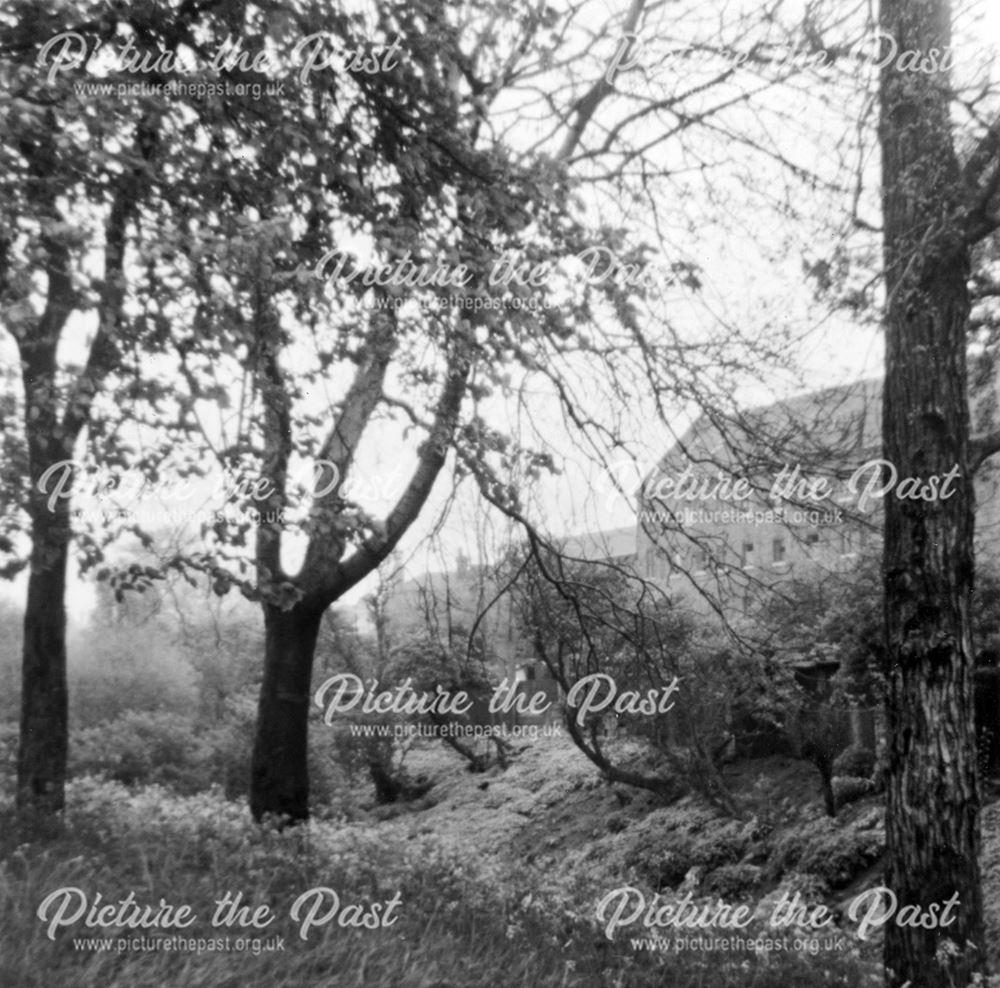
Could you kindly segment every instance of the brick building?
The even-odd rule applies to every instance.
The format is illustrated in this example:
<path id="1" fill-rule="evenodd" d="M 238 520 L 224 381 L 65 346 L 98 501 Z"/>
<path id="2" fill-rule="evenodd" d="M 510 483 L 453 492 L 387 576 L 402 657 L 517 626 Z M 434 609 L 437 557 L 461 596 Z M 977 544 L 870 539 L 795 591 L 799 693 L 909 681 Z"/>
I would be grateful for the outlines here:
<path id="1" fill-rule="evenodd" d="M 704 416 L 689 429 L 643 484 L 637 531 L 637 560 L 642 575 L 662 587 L 678 604 L 706 612 L 711 597 L 733 612 L 744 611 L 756 591 L 819 571 L 848 572 L 864 553 L 878 553 L 881 539 L 881 442 L 881 380 L 867 380 L 856 384 L 814 392 L 748 412 L 740 422 L 724 427 Z M 988 461 L 975 475 L 977 561 L 1000 562 L 1000 490 L 997 466 Z M 972 402 L 973 435 L 986 431 L 996 396 L 980 392 Z"/>
<path id="2" fill-rule="evenodd" d="M 880 560 L 883 497 L 904 489 L 900 476 L 887 492 L 883 487 L 893 474 L 882 458 L 881 421 L 882 381 L 868 380 L 849 386 L 821 390 L 748 412 L 737 422 L 723 424 L 704 416 L 687 431 L 643 484 L 637 529 L 637 559 L 642 576 L 658 585 L 678 608 L 705 615 L 717 610 L 735 625 L 749 619 L 768 594 L 796 581 L 851 580 L 866 560 L 875 567 Z M 997 465 L 986 462 L 973 481 L 977 504 L 975 546 L 978 567 L 1000 565 L 1000 489 Z M 779 653 L 805 688 L 821 694 L 840 663 L 824 657 L 813 636 L 809 640 L 780 642 Z M 845 741 L 875 746 L 877 708 L 854 706 L 845 723 Z M 989 430 L 997 394 L 980 390 L 971 401 L 973 436 Z M 939 495 L 955 490 L 957 469 L 949 485 L 940 477 Z"/>

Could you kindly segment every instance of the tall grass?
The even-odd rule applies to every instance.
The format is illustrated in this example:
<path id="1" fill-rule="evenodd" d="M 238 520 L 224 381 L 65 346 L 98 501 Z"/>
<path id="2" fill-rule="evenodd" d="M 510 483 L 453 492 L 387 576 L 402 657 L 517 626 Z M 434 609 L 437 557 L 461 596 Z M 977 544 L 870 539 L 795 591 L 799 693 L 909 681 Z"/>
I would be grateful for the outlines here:
<path id="1" fill-rule="evenodd" d="M 15 818 L 9 807 L 0 812 L 0 988 L 349 988 L 576 988 L 661 988 L 796 988 L 827 985 L 860 986 L 875 983 L 853 959 L 644 953 L 605 939 L 586 916 L 593 904 L 543 901 L 530 894 L 530 879 L 492 874 L 474 863 L 459 861 L 432 838 L 388 838 L 376 828 L 321 823 L 282 833 L 253 826 L 242 807 L 213 792 L 182 798 L 155 787 L 131 791 L 117 784 L 83 778 L 71 784 L 65 821 L 47 829 Z M 48 938 L 36 911 L 47 894 L 66 886 L 78 887 L 92 903 L 97 893 L 113 904 L 132 892 L 141 904 L 188 904 L 199 919 L 181 934 L 188 939 L 256 938 L 267 947 L 283 936 L 284 950 L 118 950 L 119 938 L 171 936 L 176 932 L 86 927 L 82 920 Z M 336 889 L 343 902 L 384 902 L 399 892 L 398 922 L 384 929 L 344 929 L 331 922 L 301 939 L 288 909 L 300 894 L 318 885 Z M 213 903 L 228 892 L 241 894 L 246 905 L 268 905 L 277 918 L 263 930 L 212 928 Z M 111 950 L 75 949 L 74 938 L 111 938 Z"/>

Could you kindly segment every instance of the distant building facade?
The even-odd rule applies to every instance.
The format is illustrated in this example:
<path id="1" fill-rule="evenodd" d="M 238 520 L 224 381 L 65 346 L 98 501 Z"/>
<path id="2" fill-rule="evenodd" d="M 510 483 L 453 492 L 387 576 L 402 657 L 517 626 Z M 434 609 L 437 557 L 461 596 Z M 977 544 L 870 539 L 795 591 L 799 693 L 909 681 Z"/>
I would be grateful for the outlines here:
<path id="1" fill-rule="evenodd" d="M 849 386 L 818 391 L 749 412 L 734 424 L 721 424 L 703 416 L 685 433 L 643 484 L 637 529 L 637 556 L 642 576 L 662 588 L 675 607 L 706 615 L 716 610 L 735 623 L 751 615 L 767 594 L 795 581 L 812 581 L 834 573 L 849 581 L 864 559 L 879 560 L 881 553 L 884 497 L 893 496 L 904 478 L 885 491 L 893 471 L 882 458 L 882 381 L 868 380 Z M 977 505 L 975 543 L 977 563 L 1000 564 L 1000 490 L 997 467 L 987 462 L 975 473 L 974 486 Z M 784 657 L 802 686 L 820 694 L 839 664 L 797 651 L 795 642 Z M 849 713 L 846 741 L 873 748 L 878 710 L 857 707 Z M 989 430 L 997 404 L 995 393 L 976 393 L 971 408 L 974 436 Z M 956 490 L 957 469 L 948 486 L 945 474 L 939 478 L 938 494 Z"/>
<path id="2" fill-rule="evenodd" d="M 637 526 L 573 536 L 562 541 L 561 552 L 570 559 L 612 563 L 658 587 L 674 608 L 704 615 L 721 611 L 726 619 L 751 619 L 763 596 L 785 584 L 837 574 L 848 581 L 866 556 L 878 560 L 881 550 L 883 468 L 881 427 L 882 381 L 869 379 L 849 386 L 825 389 L 745 412 L 735 422 L 721 423 L 706 416 L 694 423 L 641 486 Z M 391 644 L 419 635 L 463 646 L 475 626 L 491 679 L 516 681 L 524 694 L 549 691 L 556 700 L 559 691 L 521 626 L 512 596 L 505 591 L 492 567 L 473 564 L 462 555 L 454 568 L 402 581 L 392 589 L 385 606 Z M 1000 565 L 1000 469 L 987 461 L 975 474 L 977 562 Z M 788 660 L 801 684 L 820 693 L 838 663 L 793 653 Z M 872 747 L 876 729 L 874 708 L 858 709 L 848 714 L 850 740 Z M 996 393 L 974 395 L 971 411 L 974 436 L 989 430 L 999 403 Z"/>
<path id="3" fill-rule="evenodd" d="M 753 411 L 728 430 L 703 417 L 692 426 L 643 484 L 636 536 L 640 573 L 666 590 L 676 602 L 704 611 L 711 595 L 729 610 L 744 610 L 755 589 L 821 571 L 849 571 L 862 555 L 880 550 L 882 522 L 881 380 L 815 392 Z M 1000 490 L 997 467 L 988 461 L 976 473 L 976 559 L 1000 562 Z M 990 408 L 989 396 L 979 395 L 973 405 L 973 424 L 984 432 L 984 415 Z"/>

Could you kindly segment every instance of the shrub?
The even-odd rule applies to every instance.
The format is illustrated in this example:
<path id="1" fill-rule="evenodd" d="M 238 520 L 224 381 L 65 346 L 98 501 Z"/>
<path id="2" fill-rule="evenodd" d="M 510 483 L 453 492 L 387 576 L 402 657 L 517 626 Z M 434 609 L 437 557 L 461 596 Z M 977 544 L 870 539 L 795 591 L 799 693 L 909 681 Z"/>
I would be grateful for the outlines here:
<path id="1" fill-rule="evenodd" d="M 74 636 L 70 644 L 73 658 L 69 671 L 70 720 L 73 725 L 82 728 L 96 727 L 118 719 L 131 711 L 172 711 L 183 716 L 191 713 L 196 699 L 190 667 L 161 629 L 108 626 L 98 625 Z"/>
<path id="2" fill-rule="evenodd" d="M 707 893 L 728 900 L 744 899 L 751 895 L 761 882 L 763 871 L 761 867 L 748 864 L 736 864 L 721 866 L 708 874 L 702 884 L 703 890 Z"/>
<path id="3" fill-rule="evenodd" d="M 221 787 L 227 799 L 233 800 L 245 797 L 248 793 L 256 704 L 250 691 L 244 691 L 224 700 L 222 720 L 219 725 L 206 731 L 202 741 L 202 762 L 206 775 Z"/>
<path id="4" fill-rule="evenodd" d="M 857 876 L 877 860 L 884 853 L 884 840 L 881 834 L 873 832 L 857 833 L 837 831 L 809 848 L 802 856 L 799 862 L 799 870 L 817 875 L 833 889 L 845 887 Z"/>
<path id="5" fill-rule="evenodd" d="M 747 848 L 747 840 L 739 833 L 734 831 L 737 825 L 733 824 L 721 829 L 717 823 L 710 834 L 695 843 L 692 849 L 693 863 L 702 865 L 707 869 L 715 869 L 724 865 L 733 864 L 741 860 Z"/>
<path id="6" fill-rule="evenodd" d="M 70 770 L 73 775 L 99 774 L 128 785 L 143 784 L 161 784 L 182 792 L 189 793 L 208 786 L 200 762 L 194 723 L 190 718 L 177 713 L 148 711 L 129 711 L 116 719 L 97 726 L 72 732 Z"/>
<path id="7" fill-rule="evenodd" d="M 806 851 L 808 844 L 806 837 L 802 832 L 783 833 L 777 836 L 774 843 L 774 849 L 769 861 L 769 874 L 771 878 L 776 878 L 791 871 L 795 870 Z"/>
<path id="8" fill-rule="evenodd" d="M 310 723 L 308 761 L 308 768 L 310 784 L 310 801 L 313 811 L 320 817 L 340 812 L 344 807 L 352 781 L 351 777 L 339 757 L 342 750 L 335 742 L 329 727 L 317 721 Z"/>
<path id="9" fill-rule="evenodd" d="M 72 782 L 67 791 L 67 827 L 44 842 L 22 844 L 12 815 L 0 806 L 0 982 L 26 988 L 68 984 L 120 988 L 256 988 L 266 986 L 363 984 L 375 988 L 419 988 L 434 985 L 468 988 L 533 988 L 544 985 L 578 988 L 706 988 L 862 988 L 880 983 L 878 964 L 864 964 L 851 957 L 728 953 L 630 951 L 621 937 L 612 949 L 597 930 L 583 890 L 539 892 L 535 875 L 484 870 L 480 848 L 447 848 L 436 837 L 408 837 L 391 831 L 321 823 L 279 832 L 253 825 L 245 808 L 223 800 L 220 793 L 178 797 L 157 786 L 130 792 L 120 784 L 90 778 Z M 55 943 L 46 938 L 34 911 L 45 896 L 63 885 L 104 892 L 111 900 L 134 888 L 143 900 L 191 904 L 197 917 L 187 936 L 218 937 L 210 905 L 224 889 L 240 889 L 247 903 L 270 903 L 278 918 L 269 932 L 288 939 L 287 951 L 271 954 L 158 951 L 81 951 L 73 948 L 74 930 L 59 930 Z M 378 902 L 400 893 L 399 921 L 387 929 L 350 929 L 331 924 L 311 931 L 308 943 L 298 939 L 287 905 L 305 890 L 320 884 L 337 890 L 345 902 Z"/>
<path id="10" fill-rule="evenodd" d="M 205 732 L 200 742 L 202 771 L 206 786 L 212 783 L 221 786 L 226 798 L 231 800 L 242 799 L 248 795 L 257 707 L 255 687 L 251 687 L 225 699 L 222 706 L 224 716 L 220 725 Z M 328 728 L 313 721 L 310 725 L 308 748 L 308 768 L 310 784 L 310 803 L 315 815 L 322 816 L 342 810 L 349 779 L 337 758 L 337 750 L 330 740 Z"/>
<path id="11" fill-rule="evenodd" d="M 833 761 L 833 776 L 860 778 L 865 779 L 871 778 L 874 771 L 876 759 L 875 753 L 870 749 L 860 745 L 852 745 L 847 748 Z"/>
<path id="12" fill-rule="evenodd" d="M 874 784 L 870 778 L 844 777 L 836 777 L 833 782 L 833 786 L 838 808 L 872 793 L 874 789 Z"/>
<path id="13" fill-rule="evenodd" d="M 657 891 L 670 887 L 675 887 L 681 883 L 694 863 L 691 854 L 690 847 L 676 841 L 672 850 L 664 851 L 659 848 L 641 847 L 634 848 L 626 855 L 625 862 L 626 866 L 634 869 L 639 877 Z"/>
<path id="14" fill-rule="evenodd" d="M 132 711 L 104 724 L 72 732 L 70 768 L 71 776 L 100 775 L 128 786 L 159 785 L 185 796 L 219 787 L 227 800 L 243 799 L 248 795 L 256 706 L 253 690 L 246 690 L 224 701 L 222 721 L 213 727 L 199 727 L 191 717 L 169 712 Z M 346 786 L 346 775 L 337 763 L 329 742 L 321 729 L 310 732 L 309 759 L 311 802 L 319 815 L 342 808 Z"/>

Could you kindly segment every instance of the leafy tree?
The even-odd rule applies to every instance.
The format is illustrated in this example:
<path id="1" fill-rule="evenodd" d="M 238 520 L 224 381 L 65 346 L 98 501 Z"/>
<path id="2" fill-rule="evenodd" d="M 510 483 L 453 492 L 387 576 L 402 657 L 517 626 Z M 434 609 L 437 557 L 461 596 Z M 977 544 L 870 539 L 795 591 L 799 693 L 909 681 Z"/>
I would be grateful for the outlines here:
<path id="1" fill-rule="evenodd" d="M 761 597 L 753 616 L 755 647 L 769 656 L 778 670 L 771 683 L 771 702 L 777 714 L 776 724 L 793 743 L 794 750 L 814 764 L 820 774 L 826 810 L 832 817 L 838 811 L 833 782 L 835 760 L 850 742 L 849 719 L 858 708 L 873 709 L 884 698 L 884 683 L 881 676 L 884 629 L 881 608 L 879 564 L 875 555 L 866 555 L 847 571 L 816 568 L 810 575 L 783 581 Z M 815 670 L 810 684 L 795 670 L 810 667 Z"/>
<path id="2" fill-rule="evenodd" d="M 308 815 L 307 739 L 309 686 L 322 613 L 385 561 L 421 513 L 452 451 L 457 476 L 471 475 L 488 502 L 517 518 L 525 491 L 508 480 L 513 472 L 530 483 L 555 466 L 543 432 L 511 435 L 509 421 L 526 388 L 539 387 L 583 445 L 612 445 L 620 427 L 613 409 L 606 426 L 578 393 L 580 381 L 609 380 L 615 402 L 653 390 L 658 410 L 668 394 L 690 394 L 700 372 L 672 358 L 719 352 L 719 338 L 680 347 L 662 343 L 650 316 L 669 290 L 694 295 L 701 288 L 691 264 L 666 264 L 659 284 L 640 284 L 653 252 L 645 235 L 630 242 L 619 220 L 593 219 L 573 199 L 584 177 L 600 188 L 619 178 L 654 107 L 639 98 L 619 129 L 585 143 L 601 105 L 619 100 L 601 62 L 586 58 L 596 78 L 588 86 L 575 76 L 548 136 L 520 150 L 509 103 L 522 83 L 549 100 L 542 80 L 557 64 L 569 72 L 575 60 L 554 51 L 578 26 L 572 21 L 561 36 L 556 12 L 525 5 L 510 32 L 495 32 L 492 4 L 473 4 L 457 13 L 439 2 L 381 5 L 371 18 L 333 16 L 306 6 L 289 16 L 300 32 L 321 25 L 343 48 L 400 46 L 408 55 L 383 71 L 324 75 L 286 89 L 286 113 L 249 124 L 248 161 L 219 187 L 220 206 L 182 219 L 183 234 L 199 246 L 185 246 L 179 283 L 196 294 L 161 301 L 182 341 L 180 376 L 191 404 L 231 381 L 233 409 L 221 438 L 203 435 L 227 470 L 267 486 L 255 505 L 261 519 L 215 525 L 207 569 L 228 555 L 233 568 L 216 576 L 220 592 L 234 585 L 262 602 L 266 640 L 251 801 L 253 813 L 299 820 Z M 377 467 L 374 451 L 391 443 L 403 450 L 409 475 L 390 510 L 377 515 L 351 493 L 350 481 Z M 463 283 L 392 285 L 376 273 L 398 264 L 463 266 Z M 579 278 L 579 261 L 596 248 L 615 257 L 616 277 Z M 316 463 L 316 486 L 304 493 L 293 480 L 298 466 Z M 645 4 L 637 3 L 607 28 L 634 26 Z M 294 567 L 288 550 L 297 534 L 303 551 Z M 252 542 L 253 574 L 238 571 Z M 740 348 L 739 336 L 726 326 L 726 346 Z M 721 98 L 716 109 L 699 110 L 698 121 L 730 105 Z M 600 179 L 602 161 L 617 170 Z"/>
<path id="3" fill-rule="evenodd" d="M 192 44 L 196 24 L 214 20 L 219 34 L 227 28 L 223 13 L 206 13 L 200 4 L 181 1 L 151 13 L 85 3 L 78 5 L 15 3 L 4 10 L 5 37 L 0 50 L 0 113 L 4 122 L 0 153 L 0 297 L 4 326 L 21 366 L 15 392 L 0 399 L 5 432 L 0 480 L 11 495 L 0 511 L 0 548 L 5 576 L 27 567 L 28 583 L 23 636 L 21 729 L 18 763 L 18 804 L 50 812 L 62 808 L 67 748 L 66 633 L 65 586 L 73 527 L 70 496 L 52 496 L 59 477 L 84 443 L 109 466 L 127 457 L 127 446 L 115 430 L 100 427 L 106 411 L 134 393 L 138 338 L 157 334 L 136 311 L 131 274 L 158 223 L 161 203 L 177 194 L 177 175 L 187 173 L 198 103 L 162 95 L 117 98 L 75 90 L 79 73 L 66 71 L 66 58 L 54 65 L 45 44 L 64 31 L 87 48 L 78 61 L 88 61 L 97 47 L 131 40 L 140 54 Z M 83 543 L 85 560 L 99 558 L 98 542 Z M 146 402 L 155 405 L 156 394 L 146 391 Z M 162 83 L 162 73 L 146 78 Z"/>
<path id="4" fill-rule="evenodd" d="M 451 452 L 456 473 L 473 476 L 487 501 L 521 519 L 528 487 L 554 466 L 549 426 L 521 413 L 525 395 L 540 395 L 534 410 L 552 411 L 578 448 L 600 461 L 624 443 L 623 409 L 635 408 L 665 421 L 684 401 L 731 403 L 745 368 L 780 361 L 788 337 L 770 325 L 761 337 L 725 322 L 688 333 L 684 320 L 663 317 L 667 300 L 698 298 L 704 283 L 693 251 L 661 256 L 673 230 L 704 227 L 703 214 L 665 216 L 661 203 L 689 203 L 695 188 L 715 194 L 713 157 L 733 164 L 742 197 L 760 184 L 755 164 L 792 164 L 766 127 L 788 121 L 763 95 L 795 73 L 772 65 L 767 52 L 785 31 L 773 17 L 726 16 L 722 25 L 674 16 L 638 0 L 606 19 L 598 36 L 574 6 L 565 13 L 523 2 L 501 12 L 493 2 L 388 4 L 349 13 L 327 3 L 275 3 L 222 7 L 181 0 L 149 11 L 18 5 L 3 70 L 16 84 L 3 106 L 14 125 L 5 147 L 7 228 L 19 231 L 1 268 L 8 319 L 22 360 L 23 418 L 34 557 L 26 622 L 22 796 L 58 808 L 65 755 L 65 637 L 62 601 L 71 525 L 68 498 L 50 506 L 37 487 L 45 469 L 71 456 L 81 436 L 108 464 L 136 462 L 147 472 L 205 473 L 204 448 L 232 475 L 256 486 L 239 500 L 243 514 L 210 523 L 206 553 L 166 560 L 170 566 L 205 570 L 220 593 L 237 586 L 263 607 L 266 641 L 251 797 L 253 811 L 300 819 L 308 814 L 308 688 L 322 613 L 385 560 L 420 514 Z M 282 95 L 189 97 L 146 93 L 109 104 L 74 87 L 89 76 L 90 62 L 41 76 L 33 64 L 49 37 L 68 28 L 107 51 L 128 41 L 144 56 L 183 46 L 203 67 L 230 35 L 286 67 L 314 54 L 364 50 L 370 63 L 281 72 Z M 687 64 L 675 64 L 651 85 L 648 72 L 608 68 L 616 43 L 656 17 L 647 54 L 667 60 L 676 41 L 713 59 L 696 80 Z M 367 509 L 346 483 L 376 468 L 371 447 L 403 449 L 408 479 L 387 512 Z M 57 344 L 72 309 L 99 310 L 83 373 L 58 364 Z M 158 437 L 135 458 L 116 428 L 98 428 L 96 396 L 104 394 L 110 419 L 125 411 Z M 730 47 L 745 39 L 761 84 L 734 90 Z M 401 291 L 376 272 L 407 265 L 440 274 Z M 601 278 L 579 277 L 586 251 L 615 267 Z M 104 277 L 89 276 L 90 238 L 105 252 Z M 34 308 L 33 272 L 46 272 L 46 305 Z M 122 591 L 160 574 L 136 570 L 116 585 Z M 222 79 L 261 81 L 256 73 L 225 67 Z M 315 464 L 314 482 L 299 490 L 295 471 Z M 795 181 L 815 188 L 817 176 L 796 165 Z M 97 561 L 99 544 L 81 540 L 87 562 Z M 201 451 L 174 455 L 195 434 Z M 461 265 L 458 281 L 439 275 Z"/>

